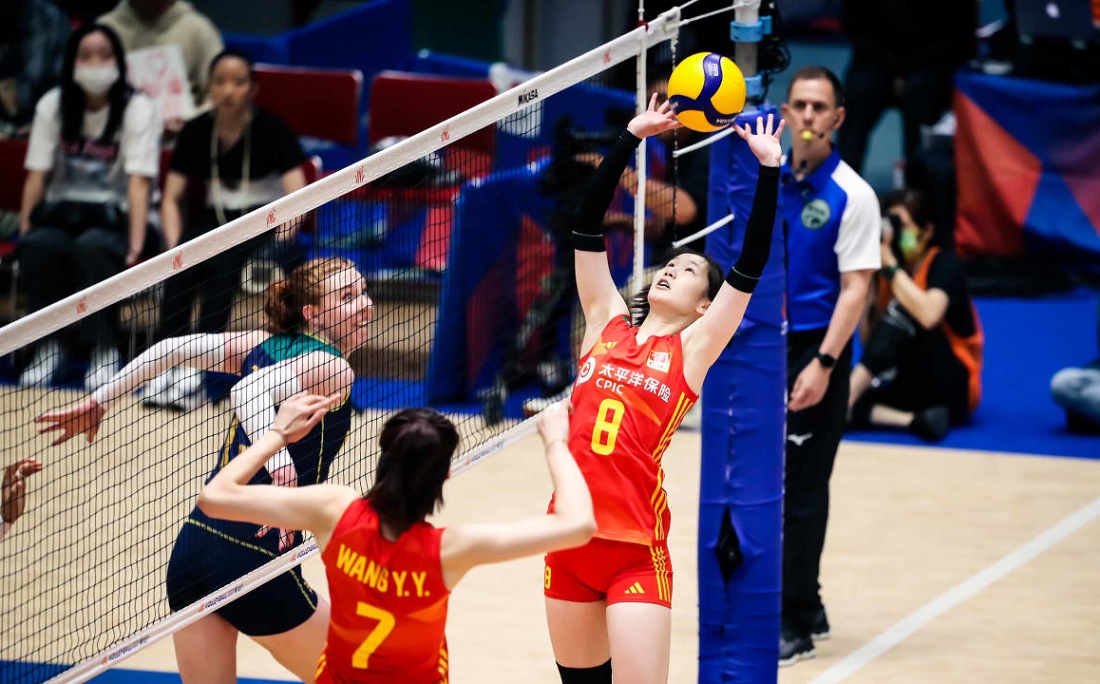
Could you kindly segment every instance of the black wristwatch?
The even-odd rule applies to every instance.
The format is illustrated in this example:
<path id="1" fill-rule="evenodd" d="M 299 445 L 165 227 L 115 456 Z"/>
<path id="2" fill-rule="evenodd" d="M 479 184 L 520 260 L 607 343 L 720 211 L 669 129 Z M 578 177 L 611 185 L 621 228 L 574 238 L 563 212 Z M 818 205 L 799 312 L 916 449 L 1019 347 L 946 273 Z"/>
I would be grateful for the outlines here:
<path id="1" fill-rule="evenodd" d="M 825 369 L 831 369 L 835 366 L 837 359 L 832 355 L 819 351 L 816 353 L 815 357 Z"/>
<path id="2" fill-rule="evenodd" d="M 882 267 L 882 273 L 887 283 L 892 282 L 899 269 L 899 265 L 893 264 Z"/>

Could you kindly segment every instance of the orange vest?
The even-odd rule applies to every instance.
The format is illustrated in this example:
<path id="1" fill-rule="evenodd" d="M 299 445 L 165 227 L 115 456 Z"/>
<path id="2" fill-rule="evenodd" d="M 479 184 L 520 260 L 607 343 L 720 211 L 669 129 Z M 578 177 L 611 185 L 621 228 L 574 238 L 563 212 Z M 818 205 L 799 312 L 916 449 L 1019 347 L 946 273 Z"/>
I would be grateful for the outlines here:
<path id="1" fill-rule="evenodd" d="M 974 332 L 965 338 L 950 327 L 945 316 L 939 326 L 948 339 L 952 352 L 967 369 L 969 374 L 968 399 L 969 412 L 973 412 L 979 404 L 981 396 L 981 371 L 983 360 L 984 334 L 976 307 L 970 302 L 974 324 Z M 922 290 L 928 290 L 928 274 L 932 263 L 941 248 L 931 247 L 926 255 L 917 271 L 912 277 L 916 285 Z M 879 301 L 880 309 L 884 310 L 889 301 L 893 298 L 890 284 L 880 279 Z"/>

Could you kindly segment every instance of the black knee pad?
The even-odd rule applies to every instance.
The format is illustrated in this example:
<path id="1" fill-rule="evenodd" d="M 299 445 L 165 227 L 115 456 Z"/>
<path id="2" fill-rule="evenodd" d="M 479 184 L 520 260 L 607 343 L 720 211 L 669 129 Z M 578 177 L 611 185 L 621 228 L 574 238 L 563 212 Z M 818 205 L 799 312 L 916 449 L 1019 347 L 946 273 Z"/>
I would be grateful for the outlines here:
<path id="1" fill-rule="evenodd" d="M 590 668 L 570 668 L 557 664 L 562 684 L 612 684 L 612 674 L 611 659 L 601 665 Z"/>

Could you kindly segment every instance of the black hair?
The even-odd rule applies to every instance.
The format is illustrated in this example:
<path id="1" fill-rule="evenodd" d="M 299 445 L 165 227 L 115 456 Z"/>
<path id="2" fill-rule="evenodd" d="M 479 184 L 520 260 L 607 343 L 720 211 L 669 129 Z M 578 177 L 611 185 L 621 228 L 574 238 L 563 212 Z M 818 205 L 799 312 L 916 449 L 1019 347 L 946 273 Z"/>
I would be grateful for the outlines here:
<path id="1" fill-rule="evenodd" d="M 660 262 L 662 266 L 679 256 L 686 254 L 703 258 L 707 264 L 707 298 L 713 302 L 719 291 L 724 280 L 724 273 L 718 262 L 711 257 L 686 247 L 680 247 L 669 250 Z M 652 284 L 647 284 L 631 299 L 630 306 L 632 324 L 636 326 L 641 324 L 648 315 L 650 308 L 648 297 Z"/>
<path id="2" fill-rule="evenodd" d="M 817 65 L 809 65 L 800 68 L 792 74 L 787 93 L 787 99 L 789 102 L 791 90 L 796 82 L 802 80 L 827 79 L 832 86 L 834 92 L 835 106 L 838 108 L 844 106 L 845 100 L 844 86 L 835 73 L 826 67 Z"/>
<path id="3" fill-rule="evenodd" d="M 907 211 L 915 224 L 923 231 L 931 225 L 934 240 L 936 236 L 936 227 L 931 205 L 928 196 L 922 191 L 913 187 L 892 192 L 885 197 L 882 203 L 883 213 L 894 207 L 904 207 Z"/>
<path id="4" fill-rule="evenodd" d="M 239 50 L 231 48 L 225 48 L 211 59 L 208 69 L 208 75 L 212 76 L 215 68 L 222 60 L 231 58 L 238 59 L 244 62 L 247 66 L 250 80 L 255 81 L 254 74 L 254 63 L 251 57 Z"/>
<path id="5" fill-rule="evenodd" d="M 120 76 L 107 93 L 109 114 L 100 142 L 106 144 L 111 144 L 122 123 L 126 106 L 133 91 L 126 79 L 126 55 L 120 39 L 115 31 L 107 26 L 99 24 L 86 24 L 71 32 L 65 51 L 60 79 L 61 97 L 60 101 L 61 119 L 61 138 L 68 142 L 77 142 L 82 138 L 86 101 L 85 91 L 74 81 L 75 64 L 80 44 L 86 36 L 98 32 L 106 36 L 111 45 Z"/>
<path id="6" fill-rule="evenodd" d="M 426 408 L 404 409 L 388 419 L 383 427 L 379 440 L 382 453 L 378 461 L 374 483 L 366 496 L 382 522 L 391 526 L 400 534 L 416 523 L 421 521 L 443 503 L 443 487 L 450 470 L 451 460 L 459 441 L 457 430 L 451 421 L 434 410 Z"/>

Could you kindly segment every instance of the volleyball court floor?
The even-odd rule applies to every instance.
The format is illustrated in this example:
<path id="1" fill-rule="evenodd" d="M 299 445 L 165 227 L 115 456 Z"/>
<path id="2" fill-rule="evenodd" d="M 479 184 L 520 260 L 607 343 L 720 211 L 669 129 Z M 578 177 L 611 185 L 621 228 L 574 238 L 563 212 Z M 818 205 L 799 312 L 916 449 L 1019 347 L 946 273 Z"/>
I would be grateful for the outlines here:
<path id="1" fill-rule="evenodd" d="M 817 644 L 817 657 L 780 671 L 779 682 L 1091 682 L 1100 680 L 1100 461 L 961 451 L 844 441 L 833 478 L 832 513 L 822 571 L 823 590 L 833 631 L 833 639 Z M 524 682 L 552 684 L 558 681 L 542 611 L 542 559 L 532 558 L 474 570 L 453 594 L 448 630 L 453 682 Z M 696 545 L 700 434 L 681 430 L 664 458 L 673 519 L 670 544 L 675 573 L 671 682 L 695 682 L 697 675 L 697 629 Z M 538 438 L 530 437 L 450 481 L 445 490 L 446 506 L 436 523 L 508 520 L 543 513 L 551 489 Z M 61 524 L 48 515 L 68 459 L 80 459 L 80 449 L 38 451 L 47 468 L 31 480 L 31 509 L 4 546 L 11 548 L 23 526 Z M 243 637 L 239 643 L 239 677 L 280 680 L 292 678 L 261 649 Z M 170 638 L 145 648 L 120 666 L 126 670 L 172 672 L 175 668 Z M 222 410 L 209 406 L 173 419 L 192 421 L 199 430 Z M 315 557 L 306 563 L 306 578 L 324 592 L 323 569 Z M 113 468 L 101 474 L 105 480 L 133 478 L 133 470 Z M 57 612 L 85 603 L 87 595 L 59 600 Z M 126 487 L 131 505 L 142 505 L 143 487 Z M 145 584 L 162 582 L 163 568 L 150 568 Z M 372 439 L 365 429 L 353 430 L 353 442 Z M 5 403 L 27 397 L 23 392 L 5 391 Z M 183 495 L 176 509 L 185 513 L 194 501 Z M 116 434 L 121 445 L 142 435 Z M 174 535 L 175 524 L 164 524 L 161 534 Z M 166 459 L 174 458 L 175 446 L 165 444 Z M 179 476 L 202 478 L 201 469 Z M 341 456 L 363 452 L 353 446 Z M 337 481 L 347 465 L 335 467 Z M 110 672 L 101 681 L 120 681 Z"/>

